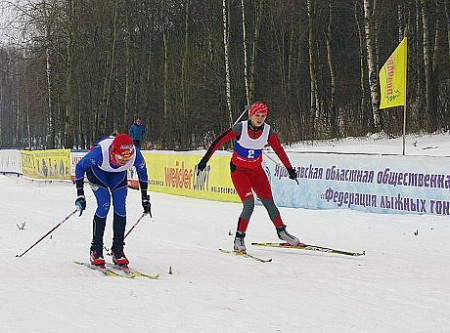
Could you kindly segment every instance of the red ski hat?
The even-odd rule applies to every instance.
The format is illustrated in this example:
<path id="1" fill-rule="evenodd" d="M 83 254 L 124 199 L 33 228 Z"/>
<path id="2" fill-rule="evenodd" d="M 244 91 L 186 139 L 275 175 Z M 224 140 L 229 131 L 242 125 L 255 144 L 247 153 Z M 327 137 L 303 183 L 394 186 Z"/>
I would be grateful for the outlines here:
<path id="1" fill-rule="evenodd" d="M 250 106 L 249 113 L 249 117 L 251 117 L 257 113 L 263 113 L 267 115 L 269 110 L 267 104 L 263 103 L 260 103 L 256 102 L 258 103 L 254 103 Z"/>
<path id="2" fill-rule="evenodd" d="M 125 134 L 118 134 L 114 139 L 111 145 L 111 149 L 112 161 L 116 164 L 124 165 L 134 156 L 135 152 L 135 147 L 133 141 L 129 135 Z"/>

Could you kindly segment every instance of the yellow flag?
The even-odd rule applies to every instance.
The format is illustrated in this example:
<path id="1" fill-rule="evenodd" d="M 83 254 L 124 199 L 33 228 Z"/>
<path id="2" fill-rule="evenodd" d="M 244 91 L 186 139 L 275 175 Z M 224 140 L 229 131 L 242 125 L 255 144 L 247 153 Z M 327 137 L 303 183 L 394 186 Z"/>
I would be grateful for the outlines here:
<path id="1" fill-rule="evenodd" d="M 379 75 L 381 94 L 380 109 L 388 108 L 398 106 L 406 105 L 407 70 L 407 38 L 405 37 L 394 51 L 380 70 Z"/>

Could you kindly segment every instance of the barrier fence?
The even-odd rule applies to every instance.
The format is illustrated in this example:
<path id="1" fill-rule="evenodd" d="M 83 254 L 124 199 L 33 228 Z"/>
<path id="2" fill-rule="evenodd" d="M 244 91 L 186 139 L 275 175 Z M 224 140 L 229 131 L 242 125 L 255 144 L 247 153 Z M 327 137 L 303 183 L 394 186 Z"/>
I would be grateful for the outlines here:
<path id="1" fill-rule="evenodd" d="M 289 179 L 286 169 L 276 162 L 276 156 L 270 152 L 265 155 L 263 165 L 272 187 L 275 201 L 278 206 L 313 209 L 351 209 L 375 213 L 410 213 L 417 214 L 450 215 L 450 175 L 447 171 L 449 157 L 364 154 L 311 153 L 290 152 L 289 157 L 298 174 L 299 184 Z M 197 175 L 196 165 L 204 152 L 188 152 L 142 151 L 147 165 L 149 180 L 149 191 L 206 199 L 234 202 L 240 202 L 230 178 L 229 163 L 231 154 L 226 152 L 218 152 L 211 158 L 205 171 Z M 29 178 L 46 179 L 74 180 L 75 164 L 88 152 L 79 150 L 59 149 L 35 151 L 0 150 L 0 173 L 22 175 Z M 139 188 L 137 173 L 131 168 L 128 172 L 128 183 L 131 188 Z"/>

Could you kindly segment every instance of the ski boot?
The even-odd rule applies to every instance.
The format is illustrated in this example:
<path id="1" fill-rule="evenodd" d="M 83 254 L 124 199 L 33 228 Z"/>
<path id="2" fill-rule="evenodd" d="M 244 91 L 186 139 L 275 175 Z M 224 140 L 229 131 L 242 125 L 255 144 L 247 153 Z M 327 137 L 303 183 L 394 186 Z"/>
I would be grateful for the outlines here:
<path id="1" fill-rule="evenodd" d="M 236 234 L 234 241 L 234 251 L 237 252 L 246 253 L 246 248 L 244 238 L 245 238 L 245 234 L 246 233 L 237 231 Z"/>
<path id="2" fill-rule="evenodd" d="M 121 250 L 117 250 L 113 249 L 111 250 L 112 260 L 115 265 L 123 267 L 127 267 L 129 263 L 129 261 L 126 257 L 123 251 L 123 249 Z"/>
<path id="3" fill-rule="evenodd" d="M 93 244 L 92 243 L 90 250 L 90 261 L 91 265 L 97 266 L 101 268 L 105 268 L 105 260 L 103 256 L 103 246 L 96 246 Z"/>
<path id="4" fill-rule="evenodd" d="M 304 247 L 306 245 L 305 244 L 300 242 L 298 238 L 290 234 L 286 231 L 286 225 L 281 225 L 283 226 L 279 227 L 276 228 L 277 234 L 280 240 L 284 240 L 285 241 L 291 245 L 296 246 L 300 246 Z"/>

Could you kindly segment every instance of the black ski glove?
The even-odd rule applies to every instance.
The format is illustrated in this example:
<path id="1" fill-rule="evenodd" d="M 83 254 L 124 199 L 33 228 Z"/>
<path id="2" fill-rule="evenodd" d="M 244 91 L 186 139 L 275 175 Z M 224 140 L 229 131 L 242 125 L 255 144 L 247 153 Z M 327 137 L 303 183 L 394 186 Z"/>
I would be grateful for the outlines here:
<path id="1" fill-rule="evenodd" d="M 78 216 L 81 216 L 83 212 L 86 208 L 86 203 L 85 196 L 83 195 L 78 195 L 78 196 L 75 202 L 75 206 L 78 211 L 80 211 L 80 215 Z"/>
<path id="2" fill-rule="evenodd" d="M 287 169 L 287 170 L 289 174 L 289 179 L 294 180 L 298 179 L 297 178 L 297 172 L 291 167 Z"/>
<path id="3" fill-rule="evenodd" d="M 150 196 L 147 194 L 142 194 L 142 206 L 144 210 L 143 214 L 149 214 L 151 218 L 152 217 L 151 210 Z"/>
<path id="4" fill-rule="evenodd" d="M 197 175 L 205 169 L 207 165 L 207 160 L 204 158 L 202 158 L 198 164 L 197 167 Z"/>

